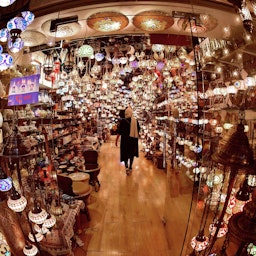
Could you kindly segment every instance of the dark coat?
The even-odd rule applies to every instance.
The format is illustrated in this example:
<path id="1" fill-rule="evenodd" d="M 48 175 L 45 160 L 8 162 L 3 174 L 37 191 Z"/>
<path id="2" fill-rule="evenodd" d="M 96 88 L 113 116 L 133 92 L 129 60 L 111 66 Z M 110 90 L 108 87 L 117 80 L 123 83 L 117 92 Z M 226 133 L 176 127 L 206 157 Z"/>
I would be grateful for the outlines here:
<path id="1" fill-rule="evenodd" d="M 139 156 L 138 143 L 138 138 L 134 138 L 129 136 L 130 132 L 130 128 L 131 118 L 123 118 L 122 120 L 121 118 L 120 124 L 118 128 L 117 133 L 121 135 L 120 148 L 120 161 L 127 161 L 128 158 L 133 157 L 131 156 L 137 157 Z M 140 127 L 138 122 L 137 120 L 138 134 L 140 130 Z"/>

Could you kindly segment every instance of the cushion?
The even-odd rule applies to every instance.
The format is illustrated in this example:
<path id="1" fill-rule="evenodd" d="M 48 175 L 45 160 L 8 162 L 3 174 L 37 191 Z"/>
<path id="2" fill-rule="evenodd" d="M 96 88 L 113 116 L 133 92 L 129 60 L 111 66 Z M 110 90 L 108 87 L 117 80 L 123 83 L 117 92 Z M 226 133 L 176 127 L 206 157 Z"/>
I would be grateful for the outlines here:
<path id="1" fill-rule="evenodd" d="M 82 195 L 88 193 L 90 190 L 90 185 L 88 183 L 79 181 L 73 181 L 72 188 L 73 186 L 73 192 L 77 195 Z"/>
<path id="2" fill-rule="evenodd" d="M 79 181 L 88 182 L 90 177 L 89 174 L 80 172 L 76 172 L 76 173 L 69 174 L 69 177 L 74 181 L 72 182 L 76 181 Z"/>

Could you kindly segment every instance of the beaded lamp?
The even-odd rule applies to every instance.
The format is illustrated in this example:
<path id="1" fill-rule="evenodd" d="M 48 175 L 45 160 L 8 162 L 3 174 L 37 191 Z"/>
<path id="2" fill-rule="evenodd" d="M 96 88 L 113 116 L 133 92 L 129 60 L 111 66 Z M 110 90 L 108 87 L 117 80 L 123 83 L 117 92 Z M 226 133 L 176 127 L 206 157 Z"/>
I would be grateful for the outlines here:
<path id="1" fill-rule="evenodd" d="M 19 194 L 17 190 L 13 186 L 11 196 L 8 198 L 7 203 L 8 207 L 12 210 L 16 212 L 22 212 L 25 208 L 27 204 L 27 199 L 23 196 Z"/>
<path id="2" fill-rule="evenodd" d="M 38 251 L 38 248 L 34 245 L 30 244 L 26 244 L 24 248 L 23 247 L 23 251 L 24 255 L 29 256 L 33 256 L 37 255 Z"/>
<path id="3" fill-rule="evenodd" d="M 36 202 L 34 207 L 30 212 L 29 210 L 28 216 L 30 221 L 34 223 L 39 225 L 44 223 L 44 222 L 47 218 L 47 214 L 46 210 L 42 209 Z"/>

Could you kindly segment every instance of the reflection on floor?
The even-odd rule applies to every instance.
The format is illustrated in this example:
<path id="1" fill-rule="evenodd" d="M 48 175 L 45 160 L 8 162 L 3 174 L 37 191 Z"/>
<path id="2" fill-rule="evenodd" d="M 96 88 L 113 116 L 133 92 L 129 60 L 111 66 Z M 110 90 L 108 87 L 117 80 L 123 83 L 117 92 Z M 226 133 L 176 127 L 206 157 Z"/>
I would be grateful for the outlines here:
<path id="1" fill-rule="evenodd" d="M 103 144 L 100 149 L 99 160 L 101 171 L 98 177 L 101 184 L 100 190 L 92 193 L 89 202 L 89 209 L 91 217 L 90 223 L 82 215 L 83 229 L 80 237 L 85 244 L 82 246 L 77 246 L 74 250 L 75 256 L 80 256 L 84 255 L 93 256 L 123 255 L 128 256 L 171 256 L 188 255 L 192 251 L 188 241 L 198 232 L 199 223 L 198 222 L 199 216 L 194 217 L 194 215 L 201 215 L 200 211 L 192 211 L 189 215 L 193 190 L 193 183 L 180 171 L 167 171 L 156 168 L 152 161 L 145 158 L 143 152 L 140 152 L 139 158 L 135 158 L 132 174 L 129 176 L 126 175 L 124 165 L 119 162 L 119 147 L 115 147 L 113 135 L 109 142 Z M 188 239 L 184 239 L 186 233 Z"/>

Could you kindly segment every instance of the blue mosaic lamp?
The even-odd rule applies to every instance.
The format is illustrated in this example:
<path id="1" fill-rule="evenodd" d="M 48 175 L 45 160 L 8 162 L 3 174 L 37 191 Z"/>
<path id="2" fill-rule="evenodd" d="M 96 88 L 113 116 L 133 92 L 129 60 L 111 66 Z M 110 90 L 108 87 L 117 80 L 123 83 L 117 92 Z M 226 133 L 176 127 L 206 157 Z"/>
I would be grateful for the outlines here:
<path id="1" fill-rule="evenodd" d="M 1 192 L 5 192 L 9 191 L 12 187 L 12 179 L 9 177 L 7 177 L 6 173 L 3 171 L 1 167 L 0 168 L 0 190 Z"/>
<path id="2" fill-rule="evenodd" d="M 22 17 L 24 18 L 27 23 L 27 26 L 31 24 L 34 20 L 35 16 L 32 12 L 28 11 L 24 11 L 22 12 L 21 13 Z"/>
<path id="3" fill-rule="evenodd" d="M 16 38 L 16 40 L 14 41 L 10 39 L 8 41 L 8 46 L 9 50 L 13 53 L 16 53 L 20 51 L 24 46 L 24 41 L 20 38 Z"/>
<path id="4" fill-rule="evenodd" d="M 13 60 L 12 56 L 7 53 L 3 53 L 3 48 L 0 44 L 0 71 L 6 70 L 7 69 L 12 65 L 13 61 Z"/>
<path id="5" fill-rule="evenodd" d="M 22 17 L 15 17 L 8 21 L 7 26 L 8 32 L 9 30 L 10 37 L 13 42 L 18 38 L 20 37 L 21 32 L 25 31 L 25 30 L 27 27 L 27 21 Z"/>
<path id="6" fill-rule="evenodd" d="M 9 30 L 8 32 L 7 28 L 4 28 L 0 30 L 0 41 L 3 42 L 7 42 L 9 35 Z"/>

